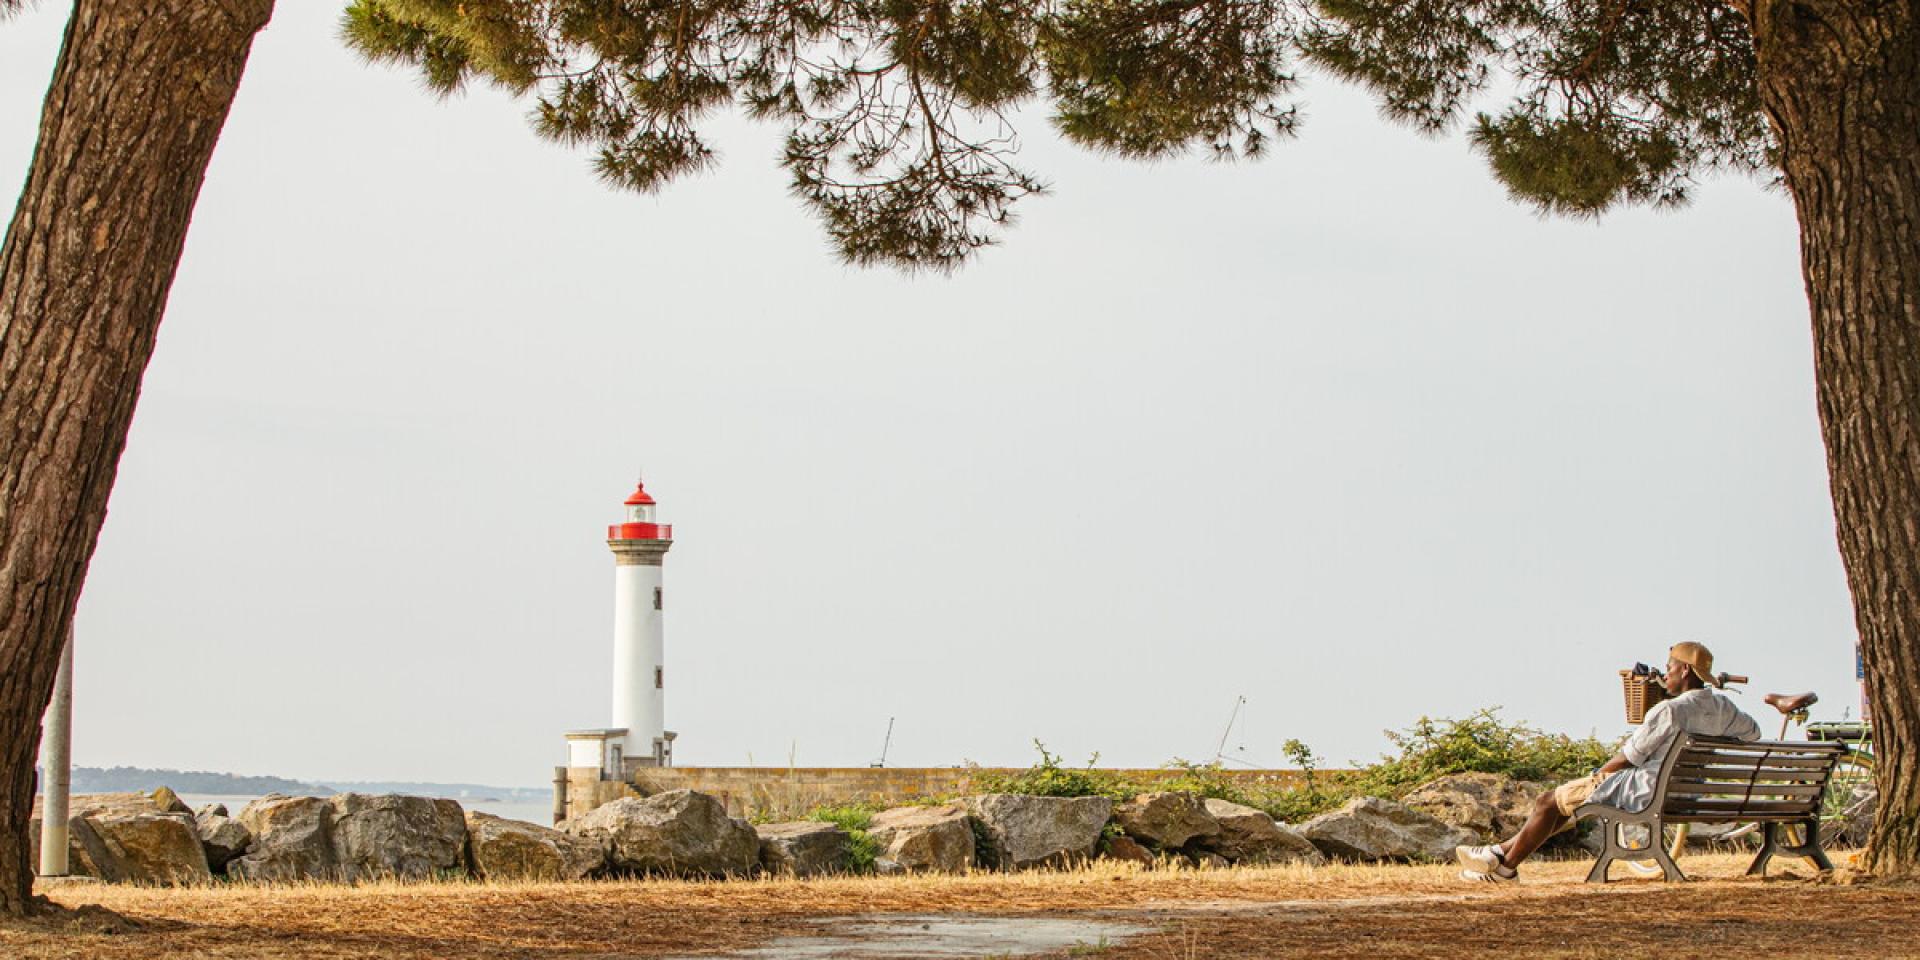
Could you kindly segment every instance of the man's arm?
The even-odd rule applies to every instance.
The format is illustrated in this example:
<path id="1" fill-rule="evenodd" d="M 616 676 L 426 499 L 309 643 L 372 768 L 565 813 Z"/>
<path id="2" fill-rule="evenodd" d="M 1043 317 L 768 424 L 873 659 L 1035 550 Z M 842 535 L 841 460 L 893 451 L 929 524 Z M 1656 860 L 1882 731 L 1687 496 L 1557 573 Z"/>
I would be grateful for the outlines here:
<path id="1" fill-rule="evenodd" d="M 1620 765 L 1615 770 L 1622 769 L 1628 766 L 1642 766 L 1662 755 L 1678 733 L 1672 711 L 1674 701 L 1669 700 L 1657 704 L 1646 713 L 1642 725 L 1625 742 L 1618 753 L 1608 765 L 1620 760 Z"/>
<path id="2" fill-rule="evenodd" d="M 1596 771 L 1600 775 L 1605 776 L 1628 768 L 1634 765 L 1623 752 L 1616 752 L 1611 758 Z"/>

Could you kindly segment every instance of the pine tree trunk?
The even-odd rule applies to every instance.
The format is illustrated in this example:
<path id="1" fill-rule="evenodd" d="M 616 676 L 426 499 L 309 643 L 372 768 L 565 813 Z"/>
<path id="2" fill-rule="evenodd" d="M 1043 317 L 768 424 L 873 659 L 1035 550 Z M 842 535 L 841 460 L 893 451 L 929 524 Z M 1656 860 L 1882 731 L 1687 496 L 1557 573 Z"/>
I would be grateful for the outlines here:
<path id="1" fill-rule="evenodd" d="M 64 638 L 97 538 L 140 387 L 204 173 L 245 65 L 253 37 L 269 18 L 273 0 L 77 0 L 46 101 L 33 164 L 0 253 L 0 512 L 0 916 L 22 914 L 32 906 L 28 830 L 41 716 L 49 700 Z"/>
<path id="2" fill-rule="evenodd" d="M 1871 838 L 1870 868 L 1884 876 L 1920 877 L 1920 51 L 1911 3 L 1868 0 L 1757 0 L 1753 14 L 1762 96 L 1782 146 L 1784 172 L 1799 213 L 1804 275 L 1812 311 L 1818 396 L 1841 550 L 1865 655 L 1869 698 L 1874 712 L 1878 816 Z"/>

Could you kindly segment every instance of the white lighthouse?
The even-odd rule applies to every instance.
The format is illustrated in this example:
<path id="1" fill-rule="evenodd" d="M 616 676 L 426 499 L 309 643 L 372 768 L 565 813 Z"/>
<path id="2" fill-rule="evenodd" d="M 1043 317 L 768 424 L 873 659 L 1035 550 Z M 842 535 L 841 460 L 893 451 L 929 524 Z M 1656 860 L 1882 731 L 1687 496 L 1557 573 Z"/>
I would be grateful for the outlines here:
<path id="1" fill-rule="evenodd" d="M 673 734 L 664 729 L 663 560 L 672 544 L 672 526 L 657 523 L 656 502 L 640 483 L 625 502 L 625 522 L 609 525 L 607 542 L 615 561 L 611 728 L 625 732 L 618 759 L 609 758 L 616 772 L 628 765 L 671 766 Z"/>

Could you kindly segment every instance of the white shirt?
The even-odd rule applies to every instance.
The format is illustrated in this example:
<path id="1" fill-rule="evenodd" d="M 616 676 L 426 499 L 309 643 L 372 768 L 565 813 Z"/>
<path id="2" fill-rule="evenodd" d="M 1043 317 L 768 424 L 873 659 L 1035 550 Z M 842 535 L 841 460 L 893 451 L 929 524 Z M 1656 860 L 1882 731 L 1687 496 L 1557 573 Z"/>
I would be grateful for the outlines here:
<path id="1" fill-rule="evenodd" d="M 1725 696 L 1709 688 L 1698 688 L 1659 703 L 1647 711 L 1643 723 L 1622 746 L 1621 752 L 1633 766 L 1612 774 L 1596 788 L 1588 802 L 1601 803 L 1631 812 L 1643 811 L 1651 801 L 1665 754 L 1680 733 L 1752 741 L 1760 738 L 1758 723 Z"/>

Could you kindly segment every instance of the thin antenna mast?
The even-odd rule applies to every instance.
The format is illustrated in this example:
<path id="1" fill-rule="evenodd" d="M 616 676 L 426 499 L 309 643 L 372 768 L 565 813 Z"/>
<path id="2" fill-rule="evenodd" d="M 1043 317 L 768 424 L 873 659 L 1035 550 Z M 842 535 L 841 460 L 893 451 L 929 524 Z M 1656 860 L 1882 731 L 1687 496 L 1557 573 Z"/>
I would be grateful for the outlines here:
<path id="1" fill-rule="evenodd" d="M 884 768 L 887 756 L 890 749 L 891 735 L 894 726 L 895 718 L 890 716 L 888 724 L 882 752 L 878 761 L 871 765 L 876 768 Z"/>
<path id="2" fill-rule="evenodd" d="M 1225 746 L 1240 712 L 1242 706 L 1247 702 L 1245 696 L 1241 695 L 1236 698 L 1229 720 L 1219 742 L 1214 758 L 1216 762 L 1222 760 Z"/>

